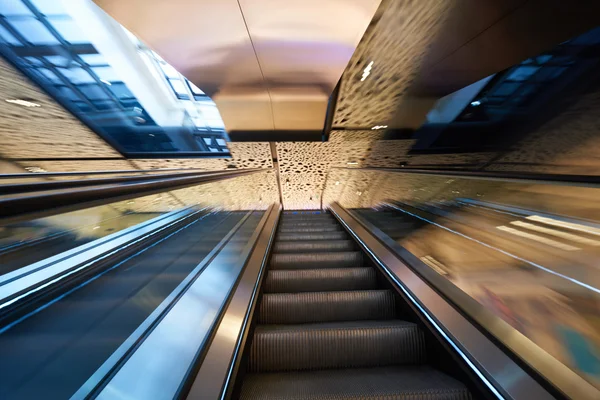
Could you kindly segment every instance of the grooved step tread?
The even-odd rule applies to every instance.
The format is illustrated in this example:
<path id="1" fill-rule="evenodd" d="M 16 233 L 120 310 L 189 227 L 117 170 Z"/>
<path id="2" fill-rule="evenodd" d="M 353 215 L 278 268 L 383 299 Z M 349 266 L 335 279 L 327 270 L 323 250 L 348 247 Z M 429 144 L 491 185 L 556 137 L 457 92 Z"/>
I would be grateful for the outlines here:
<path id="1" fill-rule="evenodd" d="M 395 318 L 395 298 L 390 290 L 358 290 L 356 291 L 321 292 L 287 293 L 267 293 L 263 295 L 259 311 L 259 324 L 293 324 L 319 322 L 391 319 Z"/>
<path id="2" fill-rule="evenodd" d="M 264 288 L 265 293 L 285 293 L 308 292 L 333 291 L 341 291 L 375 289 L 377 286 L 376 273 L 373 268 L 368 267 L 364 268 L 337 268 L 315 269 L 283 270 L 270 270 L 267 275 Z"/>
<path id="3" fill-rule="evenodd" d="M 330 232 L 341 231 L 341 227 L 339 225 L 335 225 L 331 225 L 311 226 L 284 226 L 280 227 L 279 232 L 282 233 L 303 233 L 324 232 Z"/>
<path id="4" fill-rule="evenodd" d="M 382 321 L 357 321 L 330 323 L 291 325 L 260 325 L 256 327 L 249 358 L 249 372 L 293 371 L 338 368 L 349 368 L 409 364 L 421 364 L 425 362 L 425 342 L 423 333 L 415 323 L 397 320 L 386 320 Z"/>
<path id="5" fill-rule="evenodd" d="M 277 237 L 277 241 L 290 241 L 313 240 L 343 240 L 348 238 L 347 232 L 343 231 L 335 231 L 331 232 L 325 232 L 317 233 L 313 232 L 305 233 L 279 233 Z"/>
<path id="6" fill-rule="evenodd" d="M 328 241 L 311 240 L 307 241 L 299 241 L 279 242 L 275 242 L 273 250 L 276 253 L 312 252 L 337 251 L 350 251 L 354 249 L 354 243 L 350 240 L 334 240 Z"/>
<path id="7" fill-rule="evenodd" d="M 272 255 L 270 265 L 271 269 L 304 269 L 309 268 L 313 269 L 320 268 L 334 268 L 357 267 L 361 267 L 363 263 L 362 253 L 357 251 L 351 252 L 346 251 L 344 252 L 326 252 L 304 253 L 277 253 Z"/>
<path id="8" fill-rule="evenodd" d="M 336 221 L 332 220 L 320 220 L 316 221 L 284 221 L 283 220 L 279 227 L 287 227 L 296 226 L 301 227 L 301 226 L 305 227 L 310 226 L 334 226 L 338 225 Z"/>
<path id="9" fill-rule="evenodd" d="M 465 386 L 456 380 L 430 367 L 424 366 L 394 366 L 384 367 L 293 372 L 284 372 L 247 374 L 242 387 L 240 396 L 240 400 L 341 400 L 345 399 L 362 400 L 470 400 L 471 396 Z"/>

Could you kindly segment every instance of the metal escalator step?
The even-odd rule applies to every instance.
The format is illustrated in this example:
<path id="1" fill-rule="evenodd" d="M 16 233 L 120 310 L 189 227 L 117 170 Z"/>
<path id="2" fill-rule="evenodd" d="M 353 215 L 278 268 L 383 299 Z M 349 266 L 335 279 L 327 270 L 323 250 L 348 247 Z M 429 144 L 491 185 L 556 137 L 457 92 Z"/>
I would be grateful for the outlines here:
<path id="1" fill-rule="evenodd" d="M 264 289 L 265 293 L 288 293 L 321 291 L 362 290 L 375 289 L 377 285 L 376 278 L 376 274 L 374 268 L 332 268 L 330 269 L 312 269 L 290 270 L 270 270 L 265 281 Z"/>
<path id="2" fill-rule="evenodd" d="M 243 383 L 240 396 L 240 400 L 340 400 L 344 399 L 363 400 L 470 400 L 471 396 L 466 387 L 461 383 L 453 378 L 427 366 L 392 366 L 387 367 L 345 369 L 314 371 L 265 373 L 247 374 Z"/>
<path id="3" fill-rule="evenodd" d="M 396 310 L 394 297 L 391 291 L 385 290 L 362 290 L 360 291 L 315 292 L 295 293 L 267 293 L 263 295 L 259 313 L 259 324 L 292 324 L 341 321 L 394 319 Z"/>
<path id="4" fill-rule="evenodd" d="M 320 221 L 322 220 L 314 221 L 289 221 L 283 220 L 280 226 L 283 227 L 291 227 L 295 226 L 299 227 L 316 226 L 324 226 L 339 225 L 336 221 L 332 220 L 328 220 Z"/>
<path id="5" fill-rule="evenodd" d="M 277 241 L 290 241 L 313 240 L 342 240 L 348 238 L 347 233 L 343 231 L 334 231 L 336 232 L 308 233 L 280 233 L 277 237 Z"/>
<path id="6" fill-rule="evenodd" d="M 425 362 L 425 342 L 423 333 L 416 324 L 398 320 L 388 320 L 386 321 L 359 321 L 313 324 L 289 325 L 260 325 L 256 327 L 249 355 L 249 372 L 266 372 L 368 367 L 407 364 L 421 364 Z"/>
<path id="7" fill-rule="evenodd" d="M 282 222 L 288 222 L 292 221 L 299 222 L 303 221 L 308 222 L 324 221 L 322 222 L 331 221 L 336 221 L 335 217 L 331 215 L 327 214 L 322 214 L 324 215 L 304 216 L 294 216 L 284 215 L 282 218 Z"/>
<path id="8" fill-rule="evenodd" d="M 350 240 L 333 240 L 331 241 L 293 241 L 275 242 L 273 251 L 276 253 L 312 252 L 335 251 L 350 251 L 354 249 L 354 242 Z"/>
<path id="9" fill-rule="evenodd" d="M 318 210 L 286 210 L 282 212 L 282 214 L 287 215 L 326 215 L 330 213 L 328 211 Z"/>
<path id="10" fill-rule="evenodd" d="M 279 230 L 280 233 L 292 233 L 296 232 L 301 233 L 324 232 L 342 231 L 341 225 L 329 225 L 327 226 L 292 226 L 290 227 L 282 226 Z"/>
<path id="11" fill-rule="evenodd" d="M 326 252 L 304 253 L 285 253 L 273 254 L 271 258 L 270 265 L 271 269 L 305 269 L 328 268 L 362 267 L 363 259 L 362 253 L 357 251 L 351 252 Z"/>

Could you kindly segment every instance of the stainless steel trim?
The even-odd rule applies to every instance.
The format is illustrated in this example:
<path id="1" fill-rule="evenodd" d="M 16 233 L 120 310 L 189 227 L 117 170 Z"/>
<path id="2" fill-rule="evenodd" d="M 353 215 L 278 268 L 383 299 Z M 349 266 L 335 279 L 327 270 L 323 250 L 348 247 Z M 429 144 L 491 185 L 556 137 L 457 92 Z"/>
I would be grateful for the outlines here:
<path id="1" fill-rule="evenodd" d="M 200 353 L 210 338 L 215 326 L 249 256 L 257 237 L 265 222 L 264 216 L 250 241 L 239 255 L 233 261 L 227 251 L 234 241 L 234 236 L 190 284 L 136 350 L 113 376 L 96 396 L 100 399 L 128 398 L 135 399 L 172 399 L 178 395 Z"/>
<path id="2" fill-rule="evenodd" d="M 247 337 L 250 324 L 265 270 L 270 249 L 274 240 L 281 209 L 280 205 L 273 205 L 240 280 L 227 309 L 212 341 L 209 349 L 187 395 L 187 399 L 221 399 L 226 398 L 229 387 L 235 380 L 240 359 L 240 353 L 244 347 Z"/>
<path id="3" fill-rule="evenodd" d="M 105 257 L 151 235 L 155 234 L 182 219 L 186 219 L 204 210 L 195 210 L 188 208 L 184 210 L 174 211 L 86 244 L 59 254 L 49 258 L 0 276 L 0 311 L 23 299 L 60 282 L 67 277 L 80 271 L 99 261 Z"/>
<path id="4" fill-rule="evenodd" d="M 163 301 L 144 321 L 92 375 L 78 390 L 70 399 L 85 399 L 102 388 L 102 382 L 119 368 L 136 349 L 144 338 L 149 335 L 156 326 L 198 275 L 204 270 L 238 230 L 252 213 L 248 212 L 223 238 L 170 294 Z"/>
<path id="5" fill-rule="evenodd" d="M 381 242 L 347 211 L 335 202 L 329 209 L 381 269 L 395 284 L 414 307 L 419 310 L 422 316 L 458 355 L 463 359 L 465 363 L 498 398 L 527 399 L 550 399 L 555 398 L 528 373 L 524 370 L 465 317 Z M 577 399 L 598 398 L 587 395 Z"/>

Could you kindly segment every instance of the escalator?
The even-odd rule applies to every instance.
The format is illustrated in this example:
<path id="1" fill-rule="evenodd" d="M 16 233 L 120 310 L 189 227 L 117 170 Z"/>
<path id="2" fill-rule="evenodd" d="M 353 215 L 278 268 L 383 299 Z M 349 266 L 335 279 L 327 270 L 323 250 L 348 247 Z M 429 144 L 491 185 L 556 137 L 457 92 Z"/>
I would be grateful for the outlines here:
<path id="1" fill-rule="evenodd" d="M 0 326 L 0 374 L 2 381 L 0 388 L 0 399 L 29 399 L 39 398 L 58 399 L 69 398 L 91 376 L 176 288 L 229 232 L 247 216 L 242 229 L 247 238 L 260 218 L 260 213 L 236 212 L 212 212 L 204 215 L 172 234 L 152 243 L 137 253 L 112 265 L 74 288 L 32 310 L 26 315 L 6 325 Z"/>
<path id="2" fill-rule="evenodd" d="M 421 326 L 415 322 L 400 298 L 377 272 L 368 259 L 330 213 L 287 213 L 282 216 L 260 302 L 257 320 L 247 358 L 246 373 L 241 380 L 240 398 L 245 400 L 264 399 L 468 399 L 472 396 L 468 385 L 431 365 L 439 363 L 439 356 Z"/>

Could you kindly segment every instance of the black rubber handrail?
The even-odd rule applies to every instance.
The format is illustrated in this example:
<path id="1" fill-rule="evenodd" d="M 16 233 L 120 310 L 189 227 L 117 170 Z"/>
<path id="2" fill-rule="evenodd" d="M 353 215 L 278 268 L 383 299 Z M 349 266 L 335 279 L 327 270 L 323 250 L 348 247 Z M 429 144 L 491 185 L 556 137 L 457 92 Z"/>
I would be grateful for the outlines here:
<path id="1" fill-rule="evenodd" d="M 375 171 L 397 173 L 425 175 L 472 179 L 505 181 L 503 182 L 550 184 L 555 185 L 557 184 L 570 186 L 593 187 L 595 188 L 600 187 L 600 176 L 588 175 L 558 174 L 546 174 L 523 172 L 504 172 L 484 171 L 462 170 L 419 169 L 407 167 L 405 168 L 376 168 L 372 167 L 362 168 L 332 167 L 336 169 L 341 169 L 367 171 Z"/>
<path id="2" fill-rule="evenodd" d="M 129 170 L 106 170 L 84 171 L 56 172 L 32 172 L 22 173 L 0 174 L 0 180 L 11 179 L 32 179 L 47 178 L 69 176 L 82 176 L 105 175 L 119 175 L 130 174 L 151 173 L 155 173 L 162 176 L 161 172 L 168 172 L 173 173 L 179 171 L 185 171 L 189 172 L 193 171 L 197 172 L 201 172 L 206 170 L 195 168 L 163 168 L 159 169 L 151 169 Z"/>
<path id="3" fill-rule="evenodd" d="M 199 174 L 207 175 L 212 174 L 220 174 L 227 173 L 227 171 L 196 171 L 192 172 L 188 172 L 168 174 L 135 175 L 114 177 L 74 180 L 48 181 L 0 185 L 0 196 L 5 195 L 22 193 L 64 189 L 85 187 L 121 183 L 136 182 L 158 180 L 169 178 L 175 178 L 189 176 L 195 176 Z"/>
<path id="4" fill-rule="evenodd" d="M 212 171 L 190 175 L 165 178 L 153 177 L 153 180 L 147 181 L 145 179 L 94 186 L 84 185 L 63 190 L 56 190 L 28 193 L 21 196 L 16 196 L 0 199 L 0 223 L 5 224 L 25 219 L 38 218 L 61 213 L 115 202 L 163 192 L 170 190 L 183 188 L 260 172 L 269 169 L 246 169 L 235 171 Z"/>

